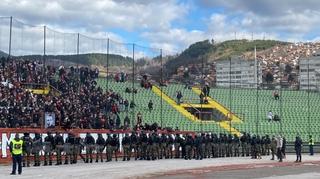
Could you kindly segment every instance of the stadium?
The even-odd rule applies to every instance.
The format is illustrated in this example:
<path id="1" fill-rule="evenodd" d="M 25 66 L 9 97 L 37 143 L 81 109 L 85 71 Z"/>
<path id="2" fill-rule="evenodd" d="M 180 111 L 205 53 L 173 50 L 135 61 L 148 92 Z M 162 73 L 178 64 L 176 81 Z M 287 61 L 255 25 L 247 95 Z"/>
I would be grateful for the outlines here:
<path id="1" fill-rule="evenodd" d="M 14 142 L 18 138 L 24 142 L 20 153 L 23 166 L 22 177 L 27 178 L 106 178 L 277 178 L 320 178 L 317 168 L 320 164 L 317 153 L 319 149 L 320 130 L 320 42 L 286 42 L 282 40 L 266 40 L 264 36 L 250 39 L 246 37 L 218 41 L 214 39 L 195 42 L 181 52 L 173 52 L 169 50 L 125 41 L 110 37 L 91 36 L 84 33 L 60 31 L 48 25 L 33 25 L 11 16 L 0 18 L 0 142 L 0 178 L 10 178 L 11 162 L 14 158 Z M 302 161 L 295 157 L 298 149 L 302 155 Z"/>

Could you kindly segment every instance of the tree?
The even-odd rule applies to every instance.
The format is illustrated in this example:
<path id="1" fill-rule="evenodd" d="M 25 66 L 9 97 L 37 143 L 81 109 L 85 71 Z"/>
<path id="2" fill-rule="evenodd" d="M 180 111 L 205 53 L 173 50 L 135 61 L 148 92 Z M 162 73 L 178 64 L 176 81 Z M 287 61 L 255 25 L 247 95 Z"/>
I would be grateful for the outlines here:
<path id="1" fill-rule="evenodd" d="M 268 83 L 272 83 L 274 79 L 274 77 L 272 73 L 271 72 L 267 72 L 266 76 L 265 77 L 266 82 Z"/>

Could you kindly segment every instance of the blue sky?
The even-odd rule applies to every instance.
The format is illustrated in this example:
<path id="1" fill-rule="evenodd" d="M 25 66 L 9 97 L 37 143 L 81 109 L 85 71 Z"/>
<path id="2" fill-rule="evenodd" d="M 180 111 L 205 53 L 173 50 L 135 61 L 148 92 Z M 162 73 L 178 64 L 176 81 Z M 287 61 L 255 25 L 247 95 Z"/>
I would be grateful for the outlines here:
<path id="1" fill-rule="evenodd" d="M 40 26 L 44 24 L 59 31 L 72 32 L 79 32 L 97 38 L 104 38 L 108 37 L 114 41 L 128 43 L 135 43 L 149 47 L 163 49 L 169 53 L 179 52 L 186 48 L 191 44 L 198 41 L 208 39 L 214 39 L 219 42 L 236 38 L 240 39 L 244 38 L 251 39 L 253 34 L 253 39 L 274 39 L 294 42 L 301 41 L 314 41 L 319 39 L 320 9 L 320 1 L 316 0 L 224 0 L 124 0 L 20 0 L 14 1 L 10 0 L 2 0 L 0 8 L 0 16 L 12 16 L 26 23 Z M 26 30 L 25 36 L 30 36 L 30 39 L 35 39 L 40 37 Z M 92 47 L 87 47 L 89 51 Z"/>

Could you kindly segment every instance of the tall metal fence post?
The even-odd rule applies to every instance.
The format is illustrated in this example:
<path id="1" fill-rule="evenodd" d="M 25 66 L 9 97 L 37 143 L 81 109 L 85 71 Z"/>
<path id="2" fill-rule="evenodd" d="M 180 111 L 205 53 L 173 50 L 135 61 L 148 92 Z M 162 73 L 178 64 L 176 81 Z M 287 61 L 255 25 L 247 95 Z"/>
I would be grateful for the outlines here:
<path id="1" fill-rule="evenodd" d="M 107 79 L 106 84 L 106 88 L 108 92 L 109 89 L 109 47 L 110 43 L 109 45 L 110 42 L 108 37 L 107 42 L 107 58 L 106 73 L 106 81 Z"/>
<path id="2" fill-rule="evenodd" d="M 47 76 L 46 73 L 46 26 L 42 27 L 44 28 L 43 31 L 43 72 L 45 79 L 46 82 L 48 82 Z"/>
<path id="3" fill-rule="evenodd" d="M 160 61 L 161 67 L 160 76 L 161 74 L 160 79 L 160 88 L 161 92 L 160 107 L 160 122 L 161 124 L 160 125 L 162 129 L 163 125 L 163 62 L 162 53 L 162 49 L 160 49 Z"/>
<path id="4" fill-rule="evenodd" d="M 10 18 L 10 23 L 9 38 L 9 51 L 8 49 L 9 53 L 8 51 L 9 55 L 8 53 L 8 58 L 9 60 L 11 56 L 11 52 L 12 38 L 12 23 L 13 19 L 11 15 Z"/>
<path id="5" fill-rule="evenodd" d="M 132 94 L 132 103 L 135 104 L 135 92 L 134 94 L 135 85 L 134 87 L 135 81 L 134 83 L 135 79 L 135 45 L 133 42 L 132 47 L 132 91 L 133 89 Z M 134 128 L 135 120 L 135 107 L 137 106 L 135 106 L 131 109 L 133 110 L 132 113 L 132 119 L 133 121 L 132 124 Z"/>

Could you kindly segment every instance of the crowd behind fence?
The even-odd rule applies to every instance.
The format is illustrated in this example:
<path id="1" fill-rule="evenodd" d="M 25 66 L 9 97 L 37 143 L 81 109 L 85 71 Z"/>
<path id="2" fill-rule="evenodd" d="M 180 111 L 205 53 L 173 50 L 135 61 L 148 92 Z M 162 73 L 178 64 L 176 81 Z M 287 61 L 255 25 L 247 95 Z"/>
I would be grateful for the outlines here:
<path id="1" fill-rule="evenodd" d="M 247 74 L 235 75 L 237 69 L 243 65 L 230 57 L 229 62 L 219 67 L 220 62 L 215 62 L 216 69 L 206 69 L 208 62 L 202 61 L 196 74 L 192 72 L 193 66 L 185 65 L 182 71 L 189 75 L 180 74 L 178 69 L 176 77 L 172 78 L 167 75 L 164 60 L 169 53 L 160 49 L 145 47 L 132 43 L 124 43 L 108 38 L 94 38 L 78 33 L 60 32 L 46 26 L 36 26 L 24 23 L 11 17 L 0 17 L 0 49 L 8 59 L 17 59 L 22 56 L 26 59 L 38 61 L 44 77 L 44 82 L 48 82 L 49 73 L 48 65 L 69 67 L 73 66 L 79 68 L 91 65 L 91 69 L 97 69 L 103 76 L 104 84 L 107 90 L 111 89 L 110 82 L 115 80 L 119 74 L 125 74 L 127 84 L 130 80 L 132 91 L 140 86 L 148 87 L 148 83 L 158 85 L 162 91 L 169 87 L 171 83 L 178 81 L 180 85 L 175 89 L 182 90 L 187 85 L 193 86 L 198 85 L 201 89 L 207 82 L 211 89 L 210 96 L 229 109 L 236 115 L 240 116 L 245 125 L 230 122 L 232 126 L 237 128 L 241 131 L 251 131 L 257 133 L 274 133 L 306 136 L 312 135 L 318 138 L 320 126 L 320 108 L 319 104 L 320 100 L 319 91 L 310 89 L 318 89 L 316 73 L 311 73 L 315 66 L 306 66 L 307 72 L 306 80 L 308 86 L 303 90 L 299 88 L 299 65 L 288 67 L 289 61 L 279 61 L 277 65 L 263 64 L 263 60 L 254 62 Z M 161 127 L 166 127 L 166 122 L 163 118 L 165 112 L 163 106 L 165 102 L 161 99 L 159 104 L 161 120 L 157 121 Z M 192 95 L 184 95 L 184 101 L 196 100 L 197 95 Z M 133 120 L 139 111 L 133 107 L 129 118 Z M 279 121 L 268 121 L 269 112 L 280 119 Z M 136 99 L 136 94 L 132 92 L 129 101 L 135 103 Z M 204 127 L 206 123 L 200 122 L 201 130 L 211 130 Z M 280 99 L 275 99 L 274 92 L 279 94 Z M 171 98 L 175 99 L 175 92 L 172 92 Z M 218 72 L 220 67 L 223 69 L 220 75 Z M 153 99 L 154 95 L 149 95 L 148 99 Z M 81 90 L 81 83 L 77 83 L 78 87 Z M 168 86 L 160 85 L 168 82 Z M 62 58 L 70 57 L 68 61 Z"/>

